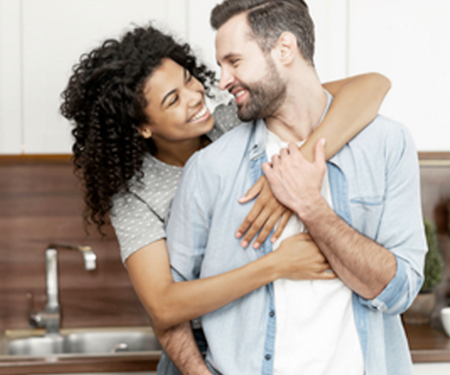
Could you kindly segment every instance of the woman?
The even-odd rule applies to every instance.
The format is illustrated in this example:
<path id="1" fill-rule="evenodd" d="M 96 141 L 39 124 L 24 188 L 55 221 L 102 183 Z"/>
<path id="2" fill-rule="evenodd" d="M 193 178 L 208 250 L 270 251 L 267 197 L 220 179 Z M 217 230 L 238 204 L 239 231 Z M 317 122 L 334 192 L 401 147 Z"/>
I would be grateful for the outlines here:
<path id="1" fill-rule="evenodd" d="M 165 329 L 208 313 L 280 277 L 296 279 L 326 279 L 335 277 L 332 273 L 324 272 L 329 266 L 314 243 L 304 233 L 284 241 L 278 250 L 236 270 L 210 278 L 175 284 L 172 279 L 165 241 L 164 228 L 170 205 L 184 165 L 191 155 L 237 123 L 234 105 L 220 105 L 215 111 L 215 121 L 205 105 L 205 97 L 214 86 L 214 75 L 203 65 L 199 64 L 187 45 L 181 45 L 152 27 L 136 29 L 126 34 L 120 41 L 110 39 L 89 54 L 82 56 L 63 94 L 62 115 L 75 122 L 73 151 L 76 172 L 84 183 L 86 208 L 84 216 L 86 223 L 95 223 L 100 232 L 109 213 L 122 249 L 121 253 L 136 292 L 149 313 L 156 328 Z M 325 137 L 336 147 L 327 150 L 327 158 L 331 156 L 375 117 L 382 100 L 390 85 L 386 79 L 378 75 L 367 75 L 348 81 L 330 83 L 324 86 L 336 97 L 323 123 L 303 146 L 302 150 L 308 158 L 312 159 L 312 148 L 318 138 Z M 278 219 L 282 218 L 272 241 L 278 236 L 289 216 L 261 180 L 243 201 L 248 201 L 261 191 L 253 209 L 237 232 L 244 233 L 251 227 L 243 241 L 248 242 L 262 225 L 267 222 L 256 242 L 261 242 L 268 235 Z"/>

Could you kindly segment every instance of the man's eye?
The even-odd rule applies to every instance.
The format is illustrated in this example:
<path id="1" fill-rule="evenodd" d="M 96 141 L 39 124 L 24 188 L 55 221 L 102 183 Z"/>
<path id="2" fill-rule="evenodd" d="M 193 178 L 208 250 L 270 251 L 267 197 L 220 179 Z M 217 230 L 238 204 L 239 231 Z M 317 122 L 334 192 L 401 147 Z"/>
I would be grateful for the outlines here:
<path id="1" fill-rule="evenodd" d="M 239 62 L 241 60 L 237 59 L 232 59 L 234 60 L 230 60 L 231 65 L 236 66 Z"/>

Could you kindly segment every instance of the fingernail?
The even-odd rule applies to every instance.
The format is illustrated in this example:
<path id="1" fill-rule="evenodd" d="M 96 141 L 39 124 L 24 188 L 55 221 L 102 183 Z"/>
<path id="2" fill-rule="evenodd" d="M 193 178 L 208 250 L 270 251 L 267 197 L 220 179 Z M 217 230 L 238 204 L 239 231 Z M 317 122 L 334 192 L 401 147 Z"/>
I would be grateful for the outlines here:
<path id="1" fill-rule="evenodd" d="M 321 139 L 322 146 L 325 146 L 326 142 L 326 139 L 324 138 Z"/>
<path id="2" fill-rule="evenodd" d="M 260 247 L 260 243 L 256 242 L 255 242 L 253 246 L 254 249 L 258 249 Z"/>
<path id="3" fill-rule="evenodd" d="M 272 237 L 271 239 L 271 243 L 274 243 L 278 240 L 277 239 L 276 237 Z"/>
<path id="4" fill-rule="evenodd" d="M 236 231 L 236 237 L 239 238 L 242 236 L 242 233 L 238 231 L 237 233 Z"/>
<path id="5" fill-rule="evenodd" d="M 241 246 L 242 244 L 242 247 L 246 248 L 248 246 L 248 242 L 246 241 L 242 241 Z"/>

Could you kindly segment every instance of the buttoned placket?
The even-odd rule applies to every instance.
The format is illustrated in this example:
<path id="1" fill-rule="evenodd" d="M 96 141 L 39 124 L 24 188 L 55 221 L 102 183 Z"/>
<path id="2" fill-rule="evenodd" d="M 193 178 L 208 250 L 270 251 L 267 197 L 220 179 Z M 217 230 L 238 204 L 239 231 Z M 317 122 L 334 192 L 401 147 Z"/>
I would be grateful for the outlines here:
<path id="1" fill-rule="evenodd" d="M 276 325 L 276 315 L 273 284 L 271 283 L 265 286 L 270 297 L 269 302 L 269 308 L 267 314 L 267 320 L 266 335 L 264 345 L 264 349 L 262 361 L 262 375 L 273 375 L 273 364 L 275 343 Z M 265 124 L 261 124 L 262 120 L 257 120 L 254 125 L 254 131 L 252 139 L 252 144 L 249 155 L 250 157 L 250 172 L 253 185 L 262 175 L 262 164 L 268 161 L 267 155 L 265 150 L 266 144 L 266 128 Z M 269 253 L 273 250 L 273 246 L 270 240 L 266 240 L 260 247 L 261 252 L 261 256 Z M 273 232 L 267 238 L 271 238 Z"/>

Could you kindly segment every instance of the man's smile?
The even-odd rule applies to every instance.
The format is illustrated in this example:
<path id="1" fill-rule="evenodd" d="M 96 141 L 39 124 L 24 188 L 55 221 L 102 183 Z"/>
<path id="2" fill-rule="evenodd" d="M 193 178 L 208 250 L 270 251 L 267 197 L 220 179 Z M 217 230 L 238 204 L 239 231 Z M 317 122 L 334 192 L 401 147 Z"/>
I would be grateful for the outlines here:
<path id="1" fill-rule="evenodd" d="M 238 88 L 240 89 L 232 90 L 232 93 L 235 97 L 236 104 L 239 104 L 243 102 L 246 97 L 247 97 L 249 92 L 247 89 L 243 88 Z"/>

